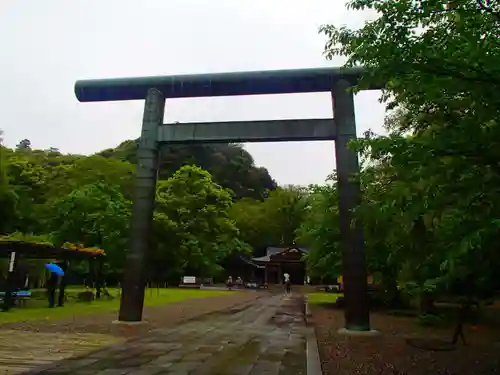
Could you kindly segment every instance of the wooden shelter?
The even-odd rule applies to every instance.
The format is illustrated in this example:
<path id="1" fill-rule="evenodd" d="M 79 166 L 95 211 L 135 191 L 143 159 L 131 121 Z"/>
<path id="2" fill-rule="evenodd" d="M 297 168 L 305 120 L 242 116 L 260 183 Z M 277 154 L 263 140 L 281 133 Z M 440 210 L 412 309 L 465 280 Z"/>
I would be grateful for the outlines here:
<path id="1" fill-rule="evenodd" d="M 0 258 L 8 258 L 9 260 L 7 277 L 5 281 L 3 301 L 3 309 L 8 310 L 12 305 L 12 298 L 16 288 L 16 279 L 17 275 L 16 268 L 20 259 L 45 259 L 56 260 L 57 264 L 65 271 L 66 271 L 71 260 L 89 260 L 90 275 L 96 287 L 96 298 L 100 298 L 103 278 L 102 277 L 102 266 L 106 255 L 104 251 L 99 249 L 72 247 L 73 248 L 58 247 L 48 244 L 33 243 L 13 240 L 0 240 Z M 49 282 L 49 307 L 54 307 L 55 303 L 55 293 L 57 282 L 57 276 L 53 274 Z M 63 306 L 65 298 L 66 274 L 61 277 L 59 284 L 58 306 Z"/>

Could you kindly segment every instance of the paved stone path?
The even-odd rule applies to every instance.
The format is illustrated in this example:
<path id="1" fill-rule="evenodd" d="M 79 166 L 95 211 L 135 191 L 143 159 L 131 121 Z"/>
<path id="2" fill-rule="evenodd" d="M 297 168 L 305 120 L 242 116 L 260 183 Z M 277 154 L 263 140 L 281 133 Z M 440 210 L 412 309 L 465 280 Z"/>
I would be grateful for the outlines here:
<path id="1" fill-rule="evenodd" d="M 40 332 L 35 333 L 29 332 L 6 330 L 0 330 L 0 375 L 15 375 L 39 366 L 46 366 L 56 361 L 71 357 L 82 355 L 99 348 L 119 341 L 118 338 L 107 335 L 95 334 L 64 334 Z"/>
<path id="2" fill-rule="evenodd" d="M 276 295 L 259 299 L 246 307 L 211 315 L 196 321 L 192 321 L 169 328 L 159 328 L 143 336 L 125 342 L 112 345 L 84 356 L 63 360 L 48 368 L 30 372 L 30 374 L 51 375 L 122 375 L 306 375 L 306 335 L 309 328 L 305 327 L 302 310 L 303 306 L 301 298 L 297 296 Z"/>

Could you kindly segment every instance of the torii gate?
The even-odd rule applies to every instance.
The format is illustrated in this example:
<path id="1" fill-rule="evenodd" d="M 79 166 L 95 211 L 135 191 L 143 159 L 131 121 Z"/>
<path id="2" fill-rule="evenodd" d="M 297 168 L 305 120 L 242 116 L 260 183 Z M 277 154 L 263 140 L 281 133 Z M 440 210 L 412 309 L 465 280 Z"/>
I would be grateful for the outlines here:
<path id="1" fill-rule="evenodd" d="M 352 217 L 351 210 L 359 204 L 361 195 L 359 181 L 351 178 L 359 173 L 358 155 L 347 148 L 348 141 L 356 138 L 356 131 L 353 94 L 349 89 L 357 83 L 362 73 L 362 68 L 317 68 L 315 69 L 239 72 L 210 74 L 88 80 L 76 81 L 75 94 L 80 102 L 145 100 L 142 129 L 137 155 L 136 183 L 131 222 L 130 244 L 123 283 L 119 317 L 120 322 L 138 322 L 142 320 L 145 282 L 145 259 L 149 251 L 158 167 L 158 152 L 161 144 L 174 143 L 259 142 L 335 140 L 335 149 L 339 197 L 340 227 L 343 269 L 345 308 L 345 329 L 351 331 L 370 331 L 370 326 L 364 246 L 362 228 L 358 223 L 351 227 Z M 333 119 L 249 121 L 173 124 L 163 124 L 166 99 L 197 97 L 298 93 L 331 92 L 333 103 Z"/>

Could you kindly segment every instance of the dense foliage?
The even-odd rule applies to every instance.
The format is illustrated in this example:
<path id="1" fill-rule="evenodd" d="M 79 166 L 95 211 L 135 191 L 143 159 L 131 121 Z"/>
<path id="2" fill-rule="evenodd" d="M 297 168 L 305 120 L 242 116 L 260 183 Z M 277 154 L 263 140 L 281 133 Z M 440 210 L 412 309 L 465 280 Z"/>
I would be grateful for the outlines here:
<path id="1" fill-rule="evenodd" d="M 162 223 L 161 230 L 169 229 L 165 232 L 157 234 L 158 245 L 166 250 L 158 254 L 160 258 L 154 259 L 155 264 L 159 264 L 158 274 L 164 273 L 168 264 L 168 272 L 180 271 L 191 275 L 212 276 L 221 270 L 217 266 L 226 258 L 234 253 L 251 252 L 249 245 L 239 239 L 239 232 L 234 221 L 229 216 L 229 210 L 232 204 L 232 192 L 215 183 L 208 172 L 196 166 L 185 166 L 178 170 L 172 177 L 165 181 L 161 181 L 157 190 L 157 199 L 156 220 Z M 170 258 L 168 262 L 160 260 L 162 255 L 166 255 Z"/>
<path id="2" fill-rule="evenodd" d="M 91 156 L 63 155 L 57 149 L 33 150 L 29 140 L 21 140 L 14 151 L 0 145 L 0 234 L 7 238 L 28 239 L 60 245 L 70 243 L 105 249 L 108 256 L 108 280 L 116 282 L 121 279 L 129 238 L 128 229 L 131 211 L 134 185 L 136 141 L 128 141 L 113 149 Z M 250 252 L 254 244 L 252 238 L 242 238 L 236 222 L 242 223 L 241 217 L 231 217 L 233 204 L 242 198 L 260 203 L 276 186 L 265 168 L 256 168 L 251 157 L 240 145 L 220 145 L 216 146 L 177 146 L 163 150 L 160 161 L 162 167 L 158 182 L 152 251 L 149 255 L 150 278 L 159 280 L 176 279 L 183 274 L 212 275 L 220 271 L 219 263 L 236 252 Z M 85 273 L 84 265 L 74 264 L 78 272 Z"/>
<path id="3" fill-rule="evenodd" d="M 491 293 L 499 284 L 494 274 L 500 265 L 498 238 L 500 226 L 500 99 L 496 93 L 500 85 L 500 3 L 486 0 L 458 0 L 449 2 L 398 0 L 351 0 L 348 7 L 358 10 L 373 9 L 379 17 L 357 30 L 328 25 L 321 28 L 328 38 L 325 51 L 327 57 L 342 55 L 347 57 L 347 66 L 363 65 L 368 71 L 358 89 L 381 83 L 386 84 L 383 100 L 391 111 L 386 124 L 388 135 L 384 136 L 369 133 L 355 145 L 364 157 L 365 167 L 361 175 L 364 200 L 356 212 L 365 229 L 368 266 L 389 293 L 395 295 L 397 288 L 419 295 L 427 309 L 435 295 L 453 290 L 463 294 L 483 295 Z M 310 240 L 313 250 L 308 260 L 311 270 L 321 274 L 338 266 L 340 257 L 332 223 L 338 214 L 324 210 L 335 200 L 335 188 L 316 188 L 310 213 L 303 225 L 302 232 Z"/>
<path id="4" fill-rule="evenodd" d="M 295 243 L 295 233 L 300 226 L 305 214 L 305 204 L 308 193 L 307 189 L 293 186 L 280 187 L 272 191 L 267 195 L 265 200 L 243 199 L 235 203 L 231 209 L 231 215 L 234 219 L 240 231 L 242 238 L 256 249 L 259 256 L 264 255 L 264 251 L 267 246 L 274 245 L 278 245 L 287 246 Z"/>
<path id="5" fill-rule="evenodd" d="M 237 198 L 248 197 L 262 200 L 267 190 L 273 190 L 277 186 L 265 168 L 255 166 L 252 156 L 240 145 L 236 144 L 198 144 L 194 145 L 165 145 L 161 148 L 159 178 L 166 179 L 184 165 L 197 165 L 211 173 L 214 180 L 222 186 L 232 190 Z M 116 148 L 102 151 L 99 155 L 109 158 L 136 164 L 137 141 L 125 141 Z"/>

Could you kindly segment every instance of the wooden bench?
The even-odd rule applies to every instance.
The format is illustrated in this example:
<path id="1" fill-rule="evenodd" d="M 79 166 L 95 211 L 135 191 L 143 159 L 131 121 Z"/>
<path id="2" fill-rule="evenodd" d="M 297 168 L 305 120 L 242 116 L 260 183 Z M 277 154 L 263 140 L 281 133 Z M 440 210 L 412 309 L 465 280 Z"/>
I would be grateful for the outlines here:
<path id="1" fill-rule="evenodd" d="M 19 306 L 25 306 L 27 302 L 31 299 L 32 293 L 31 291 L 27 290 L 18 290 L 16 291 L 12 291 L 12 298 L 16 305 Z M 3 291 L 1 292 L 0 293 L 0 298 L 1 300 L 5 296 L 5 292 Z"/>

